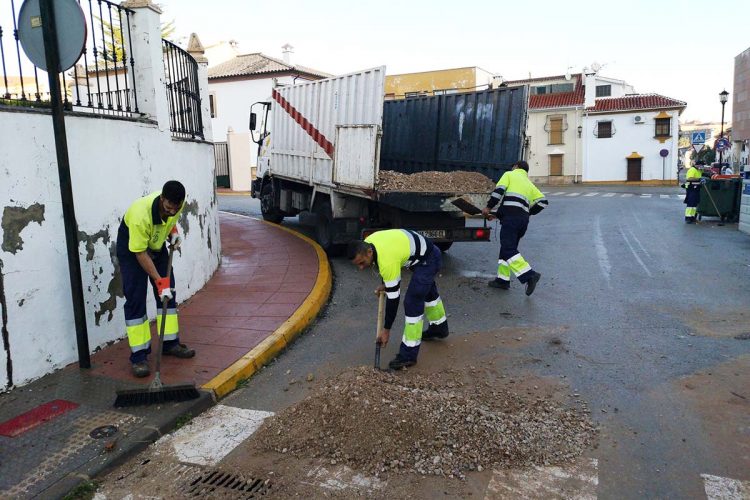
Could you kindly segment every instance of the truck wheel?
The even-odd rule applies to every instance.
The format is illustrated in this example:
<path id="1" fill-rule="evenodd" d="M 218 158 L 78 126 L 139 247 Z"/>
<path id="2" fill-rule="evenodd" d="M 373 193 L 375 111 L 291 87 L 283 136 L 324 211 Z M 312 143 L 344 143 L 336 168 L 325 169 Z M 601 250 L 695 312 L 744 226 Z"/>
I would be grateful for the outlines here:
<path id="1" fill-rule="evenodd" d="M 313 211 L 317 216 L 318 221 L 315 230 L 315 234 L 316 240 L 326 253 L 333 255 L 337 254 L 340 249 L 338 245 L 334 245 L 334 224 L 331 205 L 329 199 L 318 203 Z"/>
<path id="2" fill-rule="evenodd" d="M 446 252 L 450 249 L 453 244 L 453 242 L 438 242 L 434 244 L 442 251 L 440 252 Z"/>
<path id="3" fill-rule="evenodd" d="M 271 181 L 265 183 L 262 189 L 260 199 L 261 209 L 262 215 L 264 220 L 277 224 L 281 222 L 284 217 L 278 208 L 274 206 L 274 195 Z"/>

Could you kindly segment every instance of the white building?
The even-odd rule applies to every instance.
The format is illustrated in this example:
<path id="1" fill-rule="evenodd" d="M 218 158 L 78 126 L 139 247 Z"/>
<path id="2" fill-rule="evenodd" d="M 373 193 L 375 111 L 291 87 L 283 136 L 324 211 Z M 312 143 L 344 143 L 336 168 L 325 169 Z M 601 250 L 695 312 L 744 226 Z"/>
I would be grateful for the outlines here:
<path id="1" fill-rule="evenodd" d="M 504 85 L 528 85 L 530 94 L 527 128 L 527 160 L 530 166 L 530 178 L 535 182 L 545 184 L 563 184 L 583 182 L 628 182 L 627 168 L 628 162 L 633 170 L 630 179 L 640 181 L 661 181 L 675 178 L 677 167 L 679 126 L 676 118 L 686 106 L 684 102 L 652 94 L 635 94 L 632 86 L 621 80 L 601 76 L 593 69 L 584 68 L 582 73 L 509 81 Z M 668 155 L 663 158 L 659 155 L 662 149 L 667 149 Z M 658 137 L 655 128 L 657 119 L 659 124 Z"/>
<path id="2" fill-rule="evenodd" d="M 284 61 L 273 58 L 260 53 L 253 53 L 238 55 L 215 65 L 210 58 L 208 74 L 209 84 L 209 100 L 214 141 L 219 142 L 226 141 L 228 128 L 237 133 L 249 133 L 249 123 L 250 109 L 253 103 L 270 101 L 273 88 L 282 85 L 290 85 L 301 81 L 321 79 L 332 75 L 291 63 L 292 46 L 284 45 Z M 257 165 L 257 148 L 251 147 L 251 166 Z M 212 52 L 207 50 L 209 58 Z"/>
<path id="3" fill-rule="evenodd" d="M 679 116 L 686 106 L 685 102 L 656 94 L 634 94 L 621 97 L 597 98 L 594 104 L 586 107 L 584 112 L 583 133 L 584 163 L 583 182 L 611 182 L 668 181 L 677 179 L 678 165 Z"/>
<path id="4" fill-rule="evenodd" d="M 578 73 L 503 82 L 507 85 L 528 85 L 530 93 L 527 128 L 527 160 L 530 166 L 529 176 L 534 182 L 546 184 L 565 184 L 581 182 L 584 168 L 584 163 L 582 143 L 583 118 L 586 94 L 586 75 Z M 589 87 L 594 97 L 622 96 L 633 92 L 633 88 L 624 81 L 597 75 L 595 72 L 589 72 Z"/>

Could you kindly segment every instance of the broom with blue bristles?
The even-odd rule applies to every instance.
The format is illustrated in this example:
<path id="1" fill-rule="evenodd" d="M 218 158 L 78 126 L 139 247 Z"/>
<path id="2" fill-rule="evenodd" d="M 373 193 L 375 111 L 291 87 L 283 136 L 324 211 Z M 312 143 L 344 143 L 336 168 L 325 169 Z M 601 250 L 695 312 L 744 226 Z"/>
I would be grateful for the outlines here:
<path id="1" fill-rule="evenodd" d="M 117 395 L 114 407 L 126 407 L 173 402 L 180 402 L 198 398 L 200 394 L 194 384 L 188 384 L 167 386 L 162 383 L 160 377 L 161 360 L 169 299 L 165 297 L 162 301 L 162 309 L 158 348 L 156 359 L 156 368 L 154 378 L 146 389 L 133 389 L 117 391 Z M 171 275 L 174 247 L 170 246 L 168 259 L 167 274 L 171 282 Z"/>

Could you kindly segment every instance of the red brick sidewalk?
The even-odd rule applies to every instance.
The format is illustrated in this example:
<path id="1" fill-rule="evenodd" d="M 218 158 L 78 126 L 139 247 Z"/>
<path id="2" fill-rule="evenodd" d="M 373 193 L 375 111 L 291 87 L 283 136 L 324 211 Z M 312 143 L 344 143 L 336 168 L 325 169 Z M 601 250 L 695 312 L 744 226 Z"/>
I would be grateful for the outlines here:
<path id="1" fill-rule="evenodd" d="M 187 360 L 165 357 L 162 361 L 162 380 L 168 384 L 191 382 L 202 385 L 214 378 L 270 335 L 296 311 L 309 295 L 318 276 L 319 262 L 317 252 L 309 243 L 277 227 L 252 218 L 220 213 L 222 253 L 222 264 L 203 289 L 179 306 L 181 341 L 197 351 L 195 358 Z M 101 375 L 117 379 L 141 382 L 130 374 L 129 349 L 125 339 L 92 355 L 92 375 Z M 152 324 L 152 336 L 156 340 L 156 325 Z M 177 295 L 179 299 L 180 287 L 178 274 Z M 153 370 L 154 363 L 152 355 L 150 361 Z"/>

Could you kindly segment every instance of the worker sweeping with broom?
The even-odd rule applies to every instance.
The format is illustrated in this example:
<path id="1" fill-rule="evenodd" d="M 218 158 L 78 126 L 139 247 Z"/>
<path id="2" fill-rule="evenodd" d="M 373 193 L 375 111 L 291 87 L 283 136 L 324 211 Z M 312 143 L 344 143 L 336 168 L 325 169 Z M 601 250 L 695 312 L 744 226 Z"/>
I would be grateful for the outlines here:
<path id="1" fill-rule="evenodd" d="M 385 317 L 383 327 L 378 333 L 377 342 L 383 346 L 388 342 L 391 328 L 397 314 L 400 298 L 401 268 L 408 268 L 414 272 L 407 290 L 404 304 L 405 320 L 404 332 L 398 355 L 389 363 L 389 368 L 399 370 L 416 364 L 421 341 L 444 338 L 449 335 L 446 313 L 435 283 L 435 278 L 441 267 L 442 259 L 440 250 L 427 238 L 416 232 L 402 229 L 391 229 L 374 232 L 363 241 L 350 242 L 347 251 L 347 258 L 361 270 L 374 265 L 383 280 L 376 293 L 385 292 L 386 296 Z M 429 323 L 428 329 L 423 334 L 423 323 L 425 315 Z"/>
<path id="2" fill-rule="evenodd" d="M 126 302 L 124 306 L 127 336 L 131 352 L 130 359 L 133 376 L 141 378 L 150 374 L 147 357 L 151 352 L 151 336 L 146 306 L 147 286 L 149 280 L 153 288 L 158 310 L 166 303 L 163 331 L 163 354 L 184 358 L 192 358 L 196 352 L 179 342 L 179 328 L 174 291 L 175 281 L 169 270 L 170 261 L 166 243 L 168 238 L 173 249 L 179 249 L 182 238 L 177 229 L 176 224 L 183 210 L 186 193 L 184 186 L 176 180 L 167 181 L 161 190 L 138 199 L 127 209 L 118 231 L 117 252 Z"/>

